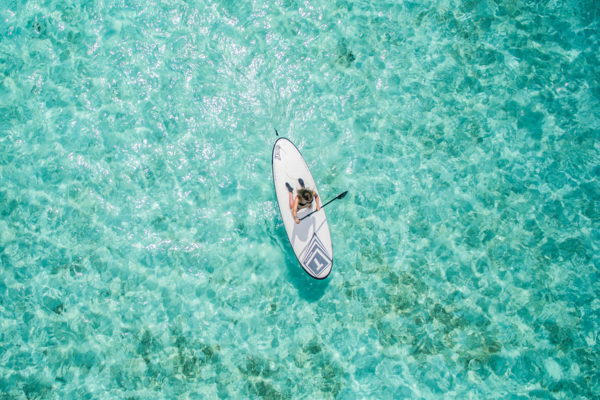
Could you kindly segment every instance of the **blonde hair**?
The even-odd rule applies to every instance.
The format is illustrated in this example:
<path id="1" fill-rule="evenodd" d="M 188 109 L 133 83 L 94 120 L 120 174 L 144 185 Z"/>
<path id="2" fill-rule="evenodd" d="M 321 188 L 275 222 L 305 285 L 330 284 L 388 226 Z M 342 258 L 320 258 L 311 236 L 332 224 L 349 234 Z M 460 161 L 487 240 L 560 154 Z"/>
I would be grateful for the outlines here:
<path id="1" fill-rule="evenodd" d="M 314 198 L 314 192 L 310 190 L 305 188 L 302 188 L 297 191 L 297 194 L 303 201 L 308 202 L 312 202 Z"/>

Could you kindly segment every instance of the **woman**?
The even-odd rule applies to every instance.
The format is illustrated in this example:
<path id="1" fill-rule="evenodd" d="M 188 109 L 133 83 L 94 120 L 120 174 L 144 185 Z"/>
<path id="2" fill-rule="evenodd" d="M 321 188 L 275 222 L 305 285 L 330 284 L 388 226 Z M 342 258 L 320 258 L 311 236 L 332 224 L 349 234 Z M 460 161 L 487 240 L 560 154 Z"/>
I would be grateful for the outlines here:
<path id="1" fill-rule="evenodd" d="M 289 205 L 294 217 L 296 224 L 300 224 L 300 220 L 297 216 L 297 211 L 304 208 L 312 208 L 313 199 L 316 203 L 316 210 L 320 210 L 319 198 L 318 194 L 315 192 L 306 188 L 303 181 L 300 177 L 298 181 L 300 184 L 301 188 L 297 190 L 297 194 L 294 198 L 293 193 L 293 189 L 291 185 L 286 182 L 286 186 L 289 192 Z"/>

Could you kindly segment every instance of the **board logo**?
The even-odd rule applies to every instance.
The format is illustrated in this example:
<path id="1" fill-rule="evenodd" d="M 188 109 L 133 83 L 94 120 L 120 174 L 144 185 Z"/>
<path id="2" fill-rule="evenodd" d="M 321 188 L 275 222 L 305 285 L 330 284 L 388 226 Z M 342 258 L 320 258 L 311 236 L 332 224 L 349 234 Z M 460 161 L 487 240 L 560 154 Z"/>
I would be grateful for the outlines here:
<path id="1" fill-rule="evenodd" d="M 274 156 L 275 159 L 280 160 L 281 160 L 280 151 L 280 147 L 278 144 L 275 149 Z"/>
<path id="2" fill-rule="evenodd" d="M 332 265 L 332 260 L 324 246 L 315 233 L 311 239 L 311 240 L 304 250 L 304 255 L 302 259 L 303 264 L 312 271 L 314 275 L 318 276 L 321 272 L 327 268 Z"/>

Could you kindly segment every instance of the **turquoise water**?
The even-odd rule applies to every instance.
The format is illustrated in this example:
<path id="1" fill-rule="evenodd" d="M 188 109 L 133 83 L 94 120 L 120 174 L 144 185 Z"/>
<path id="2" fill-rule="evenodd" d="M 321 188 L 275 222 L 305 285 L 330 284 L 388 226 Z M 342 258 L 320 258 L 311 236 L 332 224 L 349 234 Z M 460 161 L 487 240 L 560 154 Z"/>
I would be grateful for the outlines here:
<path id="1" fill-rule="evenodd" d="M 598 1 L 330 1 L 88 1 L 83 3 L 0 0 L 0 394 L 2 399 L 207 399 L 225 398 L 310 399 L 523 399 L 528 398 L 591 399 L 600 397 L 600 52 L 600 7 Z M 301 270 L 287 241 L 273 192 L 270 159 L 275 127 L 301 147 L 325 200 L 347 189 L 349 196 L 326 207 L 334 244 L 334 269 L 326 281 L 315 281 Z"/>

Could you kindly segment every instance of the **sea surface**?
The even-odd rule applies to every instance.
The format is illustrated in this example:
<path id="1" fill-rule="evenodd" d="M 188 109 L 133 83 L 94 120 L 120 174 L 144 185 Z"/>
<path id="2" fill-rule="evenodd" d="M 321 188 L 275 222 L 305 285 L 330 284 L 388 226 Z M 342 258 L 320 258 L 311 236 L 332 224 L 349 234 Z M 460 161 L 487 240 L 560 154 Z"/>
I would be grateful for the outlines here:
<path id="1" fill-rule="evenodd" d="M 460 1 L 230 0 L 114 1 L 0 0 L 0 399 L 599 399 L 600 387 L 600 4 L 597 0 L 537 1 L 503 0 Z M 326 281 L 313 280 L 300 267 L 289 244 L 274 195 L 270 158 L 276 130 L 296 143 L 307 160 L 324 201 L 347 190 L 349 195 L 325 208 L 334 242 L 334 268 Z"/>

